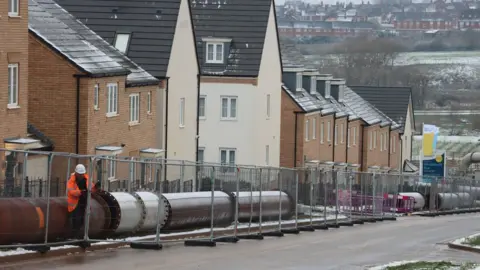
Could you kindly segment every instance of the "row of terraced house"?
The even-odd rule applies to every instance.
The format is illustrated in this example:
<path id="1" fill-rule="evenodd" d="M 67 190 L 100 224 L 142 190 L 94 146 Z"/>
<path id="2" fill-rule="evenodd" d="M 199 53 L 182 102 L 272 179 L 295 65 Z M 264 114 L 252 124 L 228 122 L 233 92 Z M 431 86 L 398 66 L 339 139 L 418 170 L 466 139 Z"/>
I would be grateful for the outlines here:
<path id="1" fill-rule="evenodd" d="M 348 87 L 344 80 L 323 74 L 305 64 L 294 47 L 280 46 L 273 0 L 230 0 L 226 1 L 176 0 L 112 1 L 76 0 L 9 0 L 0 2 L 0 97 L 0 137 L 4 148 L 12 149 L 53 151 L 92 155 L 137 157 L 145 155 L 185 161 L 268 166 L 300 167 L 310 163 L 329 161 L 360 165 L 364 171 L 373 165 L 398 170 L 410 159 L 413 124 L 410 88 Z M 28 171 L 35 171 L 41 162 L 32 155 Z M 108 168 L 109 178 L 115 178 L 115 164 Z"/>

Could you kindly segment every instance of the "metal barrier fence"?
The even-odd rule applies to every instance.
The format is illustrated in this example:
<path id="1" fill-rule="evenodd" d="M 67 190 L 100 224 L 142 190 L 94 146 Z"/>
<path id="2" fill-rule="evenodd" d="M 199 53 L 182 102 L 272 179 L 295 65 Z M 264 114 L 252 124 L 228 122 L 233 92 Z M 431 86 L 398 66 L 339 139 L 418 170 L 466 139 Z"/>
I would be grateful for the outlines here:
<path id="1" fill-rule="evenodd" d="M 262 239 L 267 236 L 275 237 L 318 229 L 338 228 L 343 226 L 395 219 L 395 215 L 409 213 L 417 210 L 442 211 L 461 208 L 472 209 L 477 207 L 480 188 L 475 181 L 467 179 L 426 180 L 415 176 L 377 172 L 359 172 L 349 167 L 329 167 L 283 168 L 202 164 L 153 158 L 103 156 L 85 156 L 66 153 L 26 151 L 0 149 L 0 158 L 3 164 L 0 182 L 0 249 L 21 247 L 46 252 L 51 246 L 73 244 L 85 247 L 100 242 L 128 243 L 135 248 L 148 248 L 159 249 L 163 243 L 182 241 L 187 245 L 203 245 L 212 246 L 219 242 L 235 242 L 241 239 Z M 77 164 L 83 164 L 87 169 L 89 186 L 82 187 L 81 176 L 77 179 L 73 172 Z M 75 191 L 69 190 L 68 182 L 71 178 Z M 77 199 L 66 201 L 68 192 Z"/>

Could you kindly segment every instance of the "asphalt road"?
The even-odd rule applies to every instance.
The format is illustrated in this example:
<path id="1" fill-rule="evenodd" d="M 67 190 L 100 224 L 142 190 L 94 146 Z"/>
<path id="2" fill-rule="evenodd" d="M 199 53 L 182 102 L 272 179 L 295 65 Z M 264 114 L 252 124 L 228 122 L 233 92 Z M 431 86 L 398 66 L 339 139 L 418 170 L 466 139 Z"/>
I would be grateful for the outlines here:
<path id="1" fill-rule="evenodd" d="M 449 249 L 445 243 L 480 231 L 480 215 L 471 214 L 467 215 L 446 216 L 432 218 L 422 217 L 404 217 L 395 222 L 387 222 L 334 229 L 327 231 L 303 232 L 299 235 L 287 235 L 282 238 L 268 238 L 262 241 L 254 240 L 242 240 L 235 244 L 218 244 L 215 248 L 203 247 L 185 247 L 181 244 L 165 245 L 162 251 L 134 250 L 127 248 L 86 253 L 9 267 L 0 267 L 2 269 L 38 269 L 99 270 L 139 269 L 143 270 L 166 269 L 184 270 L 199 269 L 217 270 L 256 269 L 293 269 L 297 270 L 340 269 L 365 269 L 365 267 L 401 260 L 447 260 L 480 262 L 480 256 L 477 254 Z"/>

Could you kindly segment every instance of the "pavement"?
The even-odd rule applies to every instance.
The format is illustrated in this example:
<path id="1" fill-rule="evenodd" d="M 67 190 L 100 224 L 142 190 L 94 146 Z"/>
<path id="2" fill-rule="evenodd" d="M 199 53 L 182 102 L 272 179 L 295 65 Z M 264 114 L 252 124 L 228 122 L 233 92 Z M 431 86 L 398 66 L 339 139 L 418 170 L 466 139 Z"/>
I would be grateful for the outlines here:
<path id="1" fill-rule="evenodd" d="M 165 244 L 163 250 L 157 251 L 124 248 L 78 254 L 63 257 L 8 266 L 0 266 L 0 269 L 66 269 L 70 270 L 131 269 L 153 270 L 160 269 L 190 270 L 197 269 L 221 270 L 260 269 L 310 270 L 329 269 L 364 269 L 368 266 L 380 265 L 394 261 L 411 260 L 451 260 L 461 262 L 469 261 L 480 263 L 480 256 L 475 253 L 449 249 L 447 245 L 450 241 L 479 232 L 480 214 L 465 214 L 439 217 L 402 217 L 397 220 L 371 224 L 358 225 L 325 231 L 303 232 L 298 235 L 289 235 L 279 238 L 267 238 L 263 241 L 253 240 L 242 240 L 235 244 L 218 243 L 216 247 L 184 247 L 183 243 L 173 244 Z"/>

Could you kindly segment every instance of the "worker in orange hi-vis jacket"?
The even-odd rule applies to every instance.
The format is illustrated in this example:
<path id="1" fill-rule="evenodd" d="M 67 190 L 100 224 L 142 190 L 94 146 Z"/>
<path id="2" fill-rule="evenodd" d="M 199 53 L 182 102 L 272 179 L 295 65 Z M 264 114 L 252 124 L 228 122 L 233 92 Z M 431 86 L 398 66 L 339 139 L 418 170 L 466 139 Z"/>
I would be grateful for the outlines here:
<path id="1" fill-rule="evenodd" d="M 69 218 L 71 222 L 73 236 L 81 238 L 83 235 L 80 230 L 83 226 L 87 201 L 87 190 L 89 186 L 89 177 L 87 173 L 84 165 L 78 164 L 75 169 L 75 172 L 71 174 L 71 176 L 67 184 L 67 198 Z M 92 192 L 96 192 L 98 188 L 99 182 L 96 185 L 92 187 Z"/>

